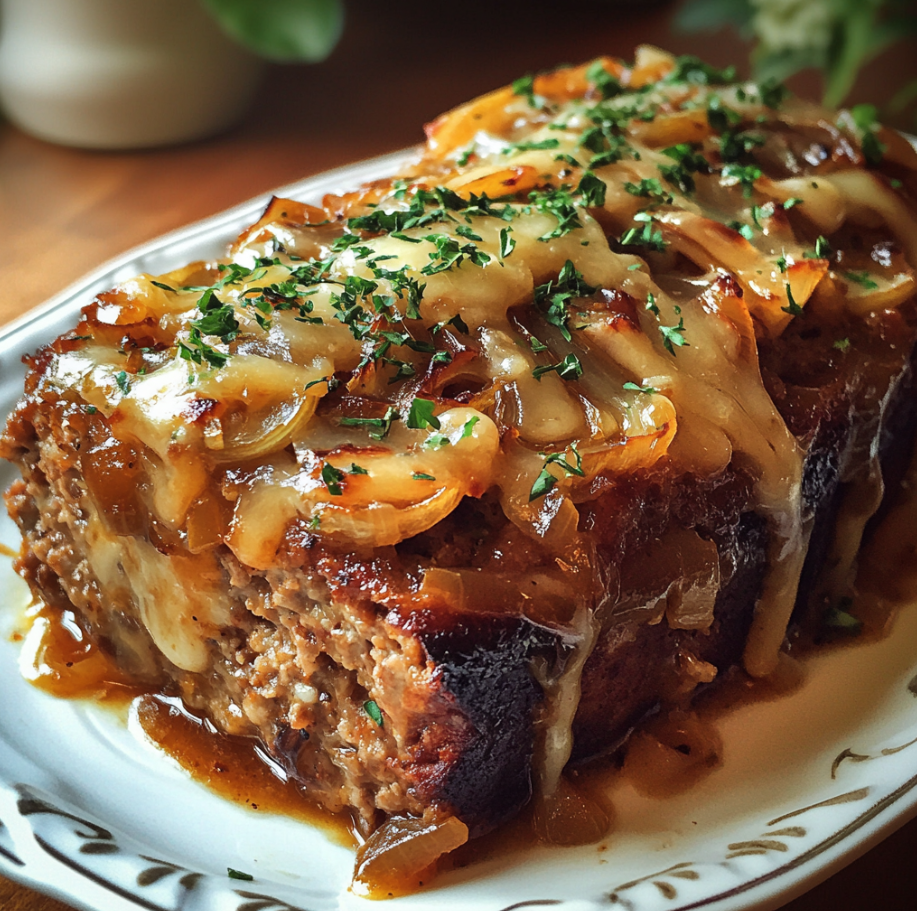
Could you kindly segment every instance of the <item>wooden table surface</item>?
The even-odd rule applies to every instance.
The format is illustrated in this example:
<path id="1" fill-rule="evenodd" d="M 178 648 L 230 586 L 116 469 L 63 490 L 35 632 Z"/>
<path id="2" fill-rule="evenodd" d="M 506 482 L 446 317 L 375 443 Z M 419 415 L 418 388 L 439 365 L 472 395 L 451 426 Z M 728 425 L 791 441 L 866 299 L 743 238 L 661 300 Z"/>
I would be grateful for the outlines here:
<path id="1" fill-rule="evenodd" d="M 344 39 L 328 61 L 317 66 L 270 67 L 255 106 L 238 126 L 213 140 L 154 151 L 89 152 L 43 144 L 0 120 L 0 325 L 18 316 L 111 257 L 160 234 L 307 175 L 419 142 L 421 124 L 457 103 L 528 72 L 605 53 L 627 57 L 640 42 L 656 43 L 679 53 L 696 53 L 718 66 L 741 61 L 744 50 L 733 35 L 697 38 L 670 33 L 671 5 L 570 0 L 563 4 L 466 0 L 462 5 L 421 3 L 416 0 L 347 0 L 349 19 Z M 851 911 L 876 907 L 891 911 L 915 911 L 917 901 L 917 819 L 834 877 L 785 907 L 794 911 Z M 890 95 L 890 90 L 916 76 L 917 45 L 912 42 L 870 67 L 858 86 L 853 101 Z M 68 911 L 63 904 L 0 877 L 1 911 Z M 802 81 L 800 91 L 814 93 L 816 85 Z"/>

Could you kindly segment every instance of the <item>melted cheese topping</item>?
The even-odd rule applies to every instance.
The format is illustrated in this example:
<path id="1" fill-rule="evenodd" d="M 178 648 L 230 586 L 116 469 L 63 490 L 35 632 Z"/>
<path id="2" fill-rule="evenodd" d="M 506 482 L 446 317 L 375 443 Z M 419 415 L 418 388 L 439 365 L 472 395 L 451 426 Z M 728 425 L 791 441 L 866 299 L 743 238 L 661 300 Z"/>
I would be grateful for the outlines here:
<path id="1" fill-rule="evenodd" d="M 577 506 L 619 476 L 657 466 L 712 477 L 736 459 L 753 472 L 758 508 L 770 522 L 769 570 L 744 660 L 752 675 L 773 670 L 795 596 L 809 531 L 803 517 L 800 486 L 804 453 L 762 385 L 756 340 L 779 337 L 827 281 L 858 317 L 899 304 L 915 290 L 917 219 L 882 174 L 864 169 L 859 136 L 848 121 L 793 100 L 775 112 L 757 87 L 686 75 L 683 64 L 656 50 L 642 49 L 632 69 L 610 59 L 540 77 L 524 88 L 498 90 L 448 114 L 429 127 L 427 149 L 405 177 L 325 200 L 322 208 L 277 199 L 233 247 L 231 261 L 129 280 L 88 307 L 81 340 L 56 353 L 47 381 L 99 410 L 117 437 L 139 447 L 151 481 L 153 514 L 171 531 L 197 541 L 194 525 L 216 469 L 233 513 L 226 532 L 213 536 L 250 567 L 268 568 L 292 522 L 351 547 L 391 545 L 432 528 L 465 498 L 496 490 L 507 516 L 528 534 L 560 550 L 577 536 Z M 844 272 L 823 237 L 857 224 L 887 226 L 908 260 L 860 274 Z M 201 661 L 193 643 L 180 648 L 156 617 L 156 602 L 181 585 L 140 549 L 136 554 L 150 628 L 176 663 L 191 668 Z M 818 129 L 832 145 L 830 169 L 809 168 L 800 151 L 795 174 L 765 174 L 768 160 L 807 129 Z M 581 668 L 595 632 L 578 636 L 585 650 L 570 665 Z M 553 779 L 565 760 L 562 748 L 550 764 Z"/>

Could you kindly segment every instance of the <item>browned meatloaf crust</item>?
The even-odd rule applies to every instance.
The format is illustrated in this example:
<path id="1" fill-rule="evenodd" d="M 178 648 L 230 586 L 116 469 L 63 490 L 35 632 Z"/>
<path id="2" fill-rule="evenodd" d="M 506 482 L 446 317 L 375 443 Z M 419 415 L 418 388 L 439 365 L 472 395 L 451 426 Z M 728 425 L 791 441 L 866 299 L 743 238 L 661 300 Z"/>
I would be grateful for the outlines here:
<path id="1" fill-rule="evenodd" d="M 132 679 L 176 697 L 229 734 L 254 735 L 274 762 L 326 809 L 351 812 L 366 834 L 389 818 L 457 819 L 474 836 L 497 826 L 540 792 L 550 799 L 563 765 L 615 751 L 641 719 L 662 705 L 681 705 L 731 667 L 766 675 L 795 622 L 814 624 L 852 591 L 857 544 L 903 472 L 915 434 L 913 254 L 917 241 L 887 223 L 893 202 L 870 210 L 861 187 L 916 189 L 908 153 L 890 143 L 888 162 L 869 161 L 879 134 L 794 102 L 782 116 L 761 89 L 732 86 L 724 75 L 644 48 L 633 68 L 609 59 L 494 93 L 432 125 L 426 154 L 404 180 L 383 181 L 315 207 L 280 199 L 233 247 L 234 265 L 199 263 L 154 280 L 144 275 L 90 302 L 77 329 L 30 358 L 25 396 L 8 421 L 0 452 L 23 471 L 5 498 L 25 540 L 18 567 L 39 599 L 77 613 L 88 634 Z M 702 357 L 727 326 L 731 354 L 713 351 L 724 370 L 742 364 L 720 390 Z M 521 298 L 480 304 L 486 282 L 522 282 Z M 407 521 L 456 488 L 460 493 L 433 522 Z M 584 408 L 580 435 L 551 430 L 553 418 Z M 290 402 L 277 397 L 277 371 L 291 371 Z M 399 274 L 379 265 L 394 248 L 408 263 Z M 410 468 L 404 484 L 390 480 L 389 458 Z M 638 106 L 624 117 L 603 107 L 623 98 Z M 413 483 L 431 485 L 429 500 L 412 499 Z M 449 460 L 466 445 L 479 454 L 457 465 Z M 397 215 L 409 193 L 416 224 Z M 437 457 L 439 480 L 416 461 Z M 593 128 L 571 134 L 584 109 Z M 380 524 L 377 506 L 402 503 Z M 371 283 L 359 270 L 375 250 Z M 768 445 L 746 443 L 756 426 Z M 815 178 L 832 188 L 826 205 Z"/>

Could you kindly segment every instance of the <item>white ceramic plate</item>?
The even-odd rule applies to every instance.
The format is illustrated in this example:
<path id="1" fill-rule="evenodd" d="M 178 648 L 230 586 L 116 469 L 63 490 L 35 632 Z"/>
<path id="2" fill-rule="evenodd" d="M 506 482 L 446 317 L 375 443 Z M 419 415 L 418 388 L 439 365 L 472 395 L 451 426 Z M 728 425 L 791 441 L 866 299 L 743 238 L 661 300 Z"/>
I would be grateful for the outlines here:
<path id="1" fill-rule="evenodd" d="M 917 606 L 902 612 L 891 635 L 879 642 L 819 655 L 811 661 L 806 685 L 783 700 L 746 706 L 720 722 L 725 745 L 724 766 L 686 794 L 664 800 L 642 799 L 621 781 L 613 789 L 617 828 L 602 846 L 564 849 L 533 848 L 444 875 L 425 891 L 387 903 L 385 911 L 503 911 L 510 908 L 558 906 L 565 911 L 595 911 L 617 905 L 629 911 L 772 909 L 812 886 L 917 813 Z M 367 911 L 369 905 L 347 891 L 353 856 L 316 830 L 284 818 L 254 813 L 212 795 L 105 709 L 86 703 L 57 700 L 25 684 L 17 670 L 18 649 L 8 638 L 28 594 L 5 558 L 0 563 L 0 872 L 94 911 L 296 911 Z M 266 199 L 258 199 L 124 255 L 0 334 L 0 415 L 13 408 L 24 374 L 19 359 L 72 326 L 78 308 L 96 292 L 141 271 L 157 273 L 222 253 L 228 240 L 257 217 Z M 316 203 L 323 194 L 392 172 L 404 153 L 336 171 L 277 191 Z M 5 514 L 0 522 L 0 541 L 18 547 L 18 534 Z M 227 866 L 253 874 L 252 883 L 228 879 Z M 5 462 L 0 469 L 0 487 L 6 488 L 15 474 Z"/>

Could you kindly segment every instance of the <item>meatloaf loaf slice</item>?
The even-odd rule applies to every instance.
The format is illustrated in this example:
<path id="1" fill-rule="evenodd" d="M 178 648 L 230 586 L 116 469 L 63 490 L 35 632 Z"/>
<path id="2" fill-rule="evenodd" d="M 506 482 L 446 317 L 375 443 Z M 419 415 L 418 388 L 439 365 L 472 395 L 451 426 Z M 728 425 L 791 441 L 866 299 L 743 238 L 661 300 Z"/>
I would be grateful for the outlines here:
<path id="1" fill-rule="evenodd" d="M 568 762 L 614 751 L 641 718 L 662 704 L 681 704 L 732 666 L 762 677 L 772 672 L 793 618 L 817 619 L 852 592 L 858 544 L 912 444 L 917 242 L 915 153 L 894 135 L 685 59 L 643 48 L 632 66 L 609 59 L 515 83 L 452 112 L 429 126 L 427 148 L 403 174 L 312 205 L 277 198 L 221 261 L 133 279 L 87 303 L 77 328 L 29 359 L 25 395 L 8 422 L 0 451 L 23 471 L 6 500 L 25 542 L 18 566 L 40 600 L 69 611 L 130 679 L 181 700 L 226 733 L 254 736 L 271 759 L 326 809 L 351 813 L 371 846 L 362 859 L 378 867 L 393 839 L 412 832 L 427 861 L 507 819 L 536 794 L 548 820 Z"/>

